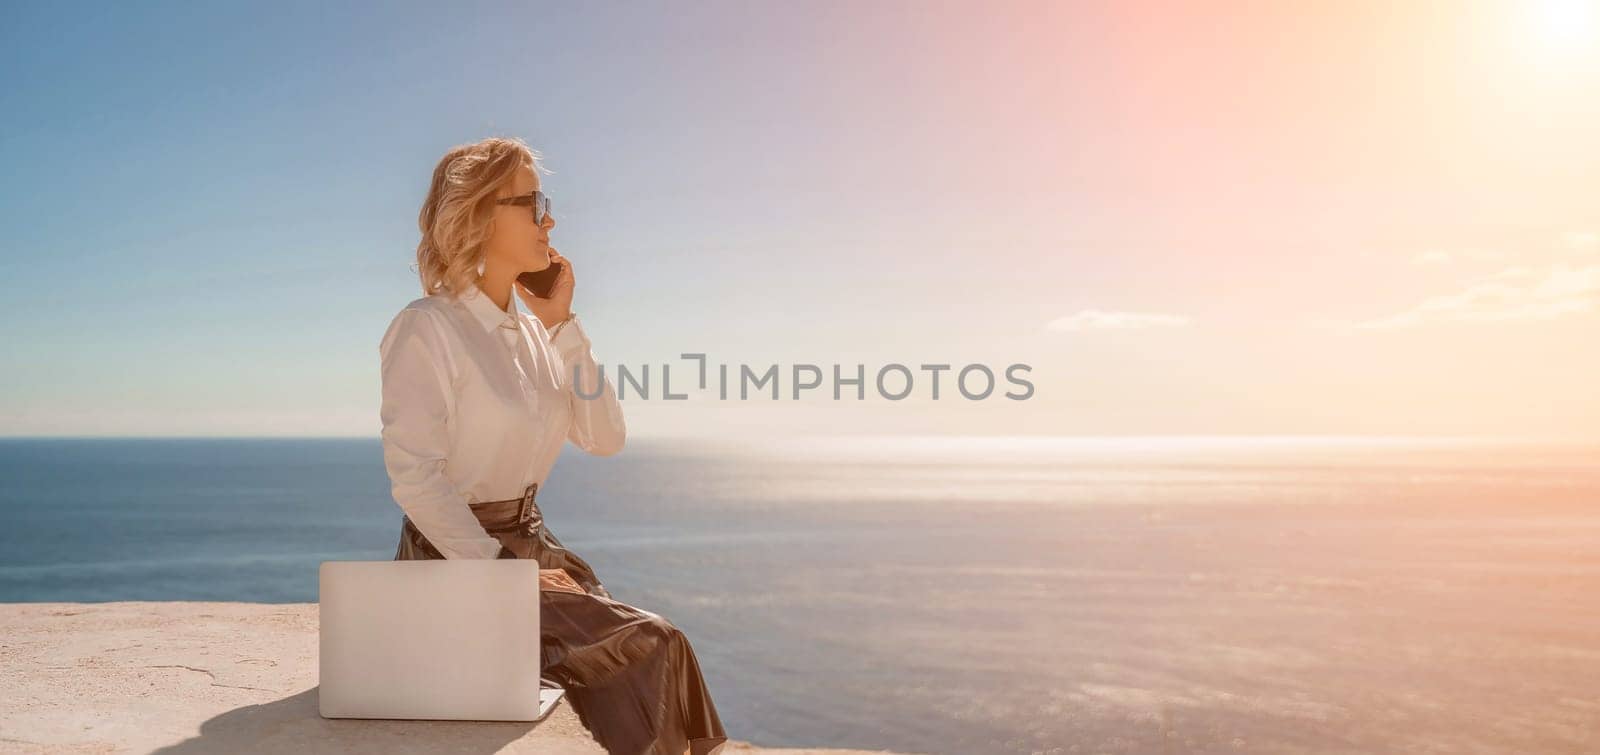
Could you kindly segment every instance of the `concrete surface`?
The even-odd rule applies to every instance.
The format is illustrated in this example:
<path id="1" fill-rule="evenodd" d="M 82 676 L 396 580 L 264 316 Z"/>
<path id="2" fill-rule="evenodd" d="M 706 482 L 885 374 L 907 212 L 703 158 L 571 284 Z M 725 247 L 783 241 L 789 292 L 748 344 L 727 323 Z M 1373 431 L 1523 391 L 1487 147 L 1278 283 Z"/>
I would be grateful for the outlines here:
<path id="1" fill-rule="evenodd" d="M 221 602 L 111 602 L 107 603 L 0 603 L 0 752 L 98 753 L 147 752 L 170 753 L 404 753 L 409 752 L 603 754 L 565 700 L 541 723 L 323 719 L 317 705 L 318 605 Z M 762 748 L 731 740 L 724 755 L 768 754 L 864 755 L 864 751 Z"/>

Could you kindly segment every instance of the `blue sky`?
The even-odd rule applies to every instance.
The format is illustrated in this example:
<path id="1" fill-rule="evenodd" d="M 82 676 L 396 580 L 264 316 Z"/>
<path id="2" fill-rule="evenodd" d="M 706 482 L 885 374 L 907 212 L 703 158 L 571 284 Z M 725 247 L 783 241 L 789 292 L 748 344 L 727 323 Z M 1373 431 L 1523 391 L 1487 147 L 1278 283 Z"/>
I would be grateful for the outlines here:
<path id="1" fill-rule="evenodd" d="M 11 6 L 1 36 L 4 188 L 1 317 L 8 330 L 0 435 L 376 435 L 377 341 L 394 312 L 420 293 L 412 270 L 416 212 L 435 160 L 452 145 L 490 135 L 518 135 L 543 152 L 559 224 L 552 241 L 579 269 L 577 301 L 602 362 L 659 365 L 686 351 L 708 352 L 713 363 L 936 363 L 1030 364 L 1037 394 L 1027 402 L 630 402 L 630 429 L 641 435 L 736 432 L 1562 434 L 1576 418 L 1600 419 L 1600 405 L 1578 376 L 1594 359 L 1549 367 L 1595 325 L 1593 309 L 1570 308 L 1558 317 L 1492 318 L 1488 333 L 1462 319 L 1350 335 L 1350 327 L 1400 316 L 1528 262 L 1527 293 L 1549 273 L 1587 292 L 1600 211 L 1583 186 L 1600 160 L 1593 142 L 1593 49 L 1581 35 L 1565 63 L 1536 68 L 1493 47 L 1511 17 L 1475 28 L 1413 13 L 1382 27 L 1370 7 L 1321 6 L 1306 39 L 1307 18 L 1255 6 L 875 3 L 147 5 Z M 1437 95 L 1419 119 L 1408 86 L 1486 79 L 1521 103 L 1515 122 L 1451 93 Z M 1329 67 L 1352 44 L 1391 69 L 1392 92 L 1368 92 L 1369 71 Z M 1527 367 L 1473 373 L 1473 354 Z M 1435 37 L 1430 47 L 1388 37 L 1396 27 Z M 1550 404 L 1484 403 L 1512 390 Z M 1428 158 L 1426 144 L 1451 144 L 1462 159 Z M 1198 40 L 1184 30 L 1210 22 L 1217 35 Z"/>

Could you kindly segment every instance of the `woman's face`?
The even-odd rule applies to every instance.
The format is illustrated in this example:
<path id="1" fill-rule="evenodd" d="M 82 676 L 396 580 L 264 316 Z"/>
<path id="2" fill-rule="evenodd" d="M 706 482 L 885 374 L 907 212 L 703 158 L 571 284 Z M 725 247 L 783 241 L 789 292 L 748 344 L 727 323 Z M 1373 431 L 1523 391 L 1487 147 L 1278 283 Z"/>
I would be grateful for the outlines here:
<path id="1" fill-rule="evenodd" d="M 552 213 L 547 214 L 542 225 L 534 223 L 532 208 L 525 204 L 496 205 L 492 229 L 486 244 L 486 255 L 500 266 L 522 272 L 543 270 L 551 264 L 549 241 L 549 233 L 556 224 Z M 523 195 L 540 188 L 539 178 L 532 168 L 523 165 L 515 175 L 511 185 L 502 190 L 500 197 Z"/>

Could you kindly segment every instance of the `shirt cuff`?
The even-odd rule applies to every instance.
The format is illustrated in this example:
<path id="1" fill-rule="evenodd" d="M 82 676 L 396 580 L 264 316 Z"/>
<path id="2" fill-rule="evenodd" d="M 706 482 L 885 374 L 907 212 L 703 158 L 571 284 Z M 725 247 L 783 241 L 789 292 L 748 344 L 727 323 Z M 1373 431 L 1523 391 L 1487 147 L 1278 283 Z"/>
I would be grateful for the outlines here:
<path id="1" fill-rule="evenodd" d="M 575 312 L 569 320 L 557 325 L 556 331 L 552 336 L 551 341 L 563 359 L 565 364 L 570 365 L 582 355 L 588 352 L 592 345 L 590 340 L 582 328 L 581 321 Z"/>

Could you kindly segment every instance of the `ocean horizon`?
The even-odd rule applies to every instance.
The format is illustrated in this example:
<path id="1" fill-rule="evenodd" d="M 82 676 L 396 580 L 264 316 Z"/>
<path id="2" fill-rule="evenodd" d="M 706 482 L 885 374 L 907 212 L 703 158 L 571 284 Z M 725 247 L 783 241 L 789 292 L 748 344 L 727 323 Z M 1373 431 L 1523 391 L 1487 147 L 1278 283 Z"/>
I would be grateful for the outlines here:
<path id="1" fill-rule="evenodd" d="M 1123 751 L 1521 750 L 1568 753 L 1592 747 L 1600 715 L 1591 680 L 1600 677 L 1600 615 L 1591 598 L 1600 587 L 1600 444 L 1460 439 L 1221 437 L 1205 438 L 843 438 L 748 444 L 636 439 L 617 457 L 590 457 L 568 447 L 538 498 L 551 530 L 592 564 L 616 598 L 665 614 L 689 634 L 730 735 L 767 746 L 872 748 L 925 753 Z M 0 438 L 0 602 L 200 601 L 315 602 L 320 562 L 392 558 L 401 526 L 376 438 Z"/>

